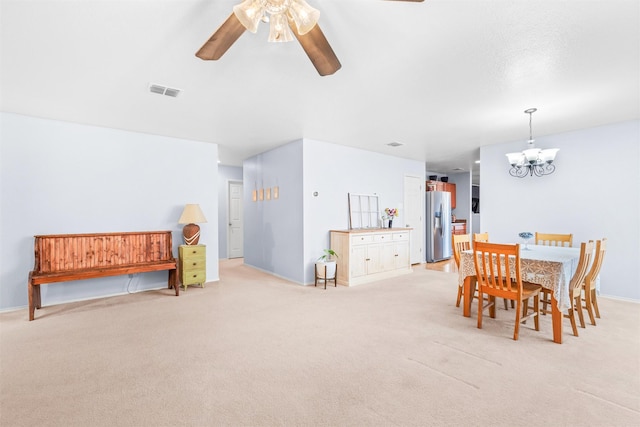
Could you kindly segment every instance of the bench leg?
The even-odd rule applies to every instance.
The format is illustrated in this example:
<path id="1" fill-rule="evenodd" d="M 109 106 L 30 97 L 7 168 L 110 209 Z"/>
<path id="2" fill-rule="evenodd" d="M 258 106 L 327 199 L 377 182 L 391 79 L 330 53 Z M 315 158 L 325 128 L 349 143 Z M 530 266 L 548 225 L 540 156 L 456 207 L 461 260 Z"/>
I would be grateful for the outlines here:
<path id="1" fill-rule="evenodd" d="M 36 293 L 35 287 L 30 281 L 28 284 L 28 292 L 29 314 L 29 319 L 30 321 L 34 320 L 35 314 L 36 298 L 35 291 Z M 38 289 L 39 291 L 39 286 Z"/>
<path id="2" fill-rule="evenodd" d="M 177 284 L 177 271 L 178 270 L 174 269 L 168 271 L 168 287 L 169 289 L 173 287 L 175 291 L 175 295 L 179 297 L 179 287 Z"/>

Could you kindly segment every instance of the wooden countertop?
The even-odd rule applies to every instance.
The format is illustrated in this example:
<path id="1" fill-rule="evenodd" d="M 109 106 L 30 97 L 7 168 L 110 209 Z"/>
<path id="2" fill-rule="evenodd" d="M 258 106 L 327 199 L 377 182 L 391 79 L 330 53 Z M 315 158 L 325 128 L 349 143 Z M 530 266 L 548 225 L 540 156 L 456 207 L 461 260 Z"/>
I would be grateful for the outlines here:
<path id="1" fill-rule="evenodd" d="M 330 230 L 330 232 L 335 232 L 353 234 L 363 233 L 380 232 L 394 232 L 409 231 L 414 229 L 412 228 L 393 227 L 395 228 L 374 228 L 362 229 L 340 230 Z"/>

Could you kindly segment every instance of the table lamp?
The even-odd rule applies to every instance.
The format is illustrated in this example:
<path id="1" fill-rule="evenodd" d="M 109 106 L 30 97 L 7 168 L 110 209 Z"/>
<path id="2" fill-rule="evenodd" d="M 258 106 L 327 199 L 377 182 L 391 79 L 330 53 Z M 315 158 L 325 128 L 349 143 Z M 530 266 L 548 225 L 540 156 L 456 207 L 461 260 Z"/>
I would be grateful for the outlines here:
<path id="1" fill-rule="evenodd" d="M 187 204 L 184 209 L 178 221 L 179 224 L 186 224 L 183 229 L 183 237 L 186 245 L 197 245 L 200 237 L 200 227 L 195 223 L 206 223 L 207 221 L 203 213 L 198 204 Z"/>

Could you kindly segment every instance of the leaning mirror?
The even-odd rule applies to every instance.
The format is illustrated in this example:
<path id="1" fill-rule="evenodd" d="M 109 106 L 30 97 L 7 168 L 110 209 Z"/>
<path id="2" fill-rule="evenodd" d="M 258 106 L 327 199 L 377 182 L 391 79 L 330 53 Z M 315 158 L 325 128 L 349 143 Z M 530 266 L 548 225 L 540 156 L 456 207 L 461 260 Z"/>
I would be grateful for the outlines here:
<path id="1" fill-rule="evenodd" d="M 349 211 L 350 229 L 380 228 L 380 223 L 381 217 L 379 207 L 379 200 L 377 195 L 348 193 L 349 205 Z"/>

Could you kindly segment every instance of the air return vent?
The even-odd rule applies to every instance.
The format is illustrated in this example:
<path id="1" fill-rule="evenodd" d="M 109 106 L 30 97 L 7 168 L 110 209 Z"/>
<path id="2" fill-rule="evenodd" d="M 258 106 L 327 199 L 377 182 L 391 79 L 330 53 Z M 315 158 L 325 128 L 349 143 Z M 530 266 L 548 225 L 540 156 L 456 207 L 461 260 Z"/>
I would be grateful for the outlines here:
<path id="1" fill-rule="evenodd" d="M 150 92 L 154 93 L 168 96 L 173 97 L 177 97 L 181 90 L 179 89 L 166 87 L 161 85 L 154 84 L 150 84 L 149 87 Z"/>
<path id="2" fill-rule="evenodd" d="M 393 147 L 398 147 L 403 145 L 405 144 L 397 142 L 393 141 L 395 142 L 391 142 L 386 145 Z"/>

